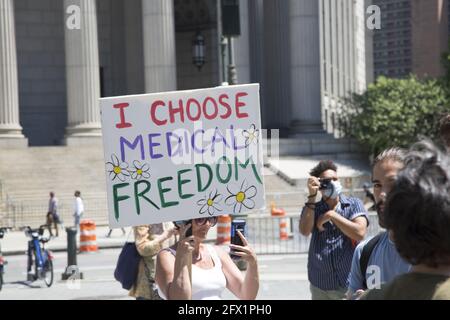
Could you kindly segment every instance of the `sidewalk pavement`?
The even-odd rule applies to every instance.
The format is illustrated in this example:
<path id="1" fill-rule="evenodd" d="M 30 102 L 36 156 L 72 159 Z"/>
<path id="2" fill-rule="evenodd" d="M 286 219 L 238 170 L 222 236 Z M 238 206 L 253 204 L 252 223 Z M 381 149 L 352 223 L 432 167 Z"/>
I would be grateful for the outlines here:
<path id="1" fill-rule="evenodd" d="M 97 226 L 95 233 L 96 235 L 98 248 L 101 249 L 120 248 L 124 245 L 125 241 L 135 241 L 130 227 L 125 228 L 126 233 L 123 235 L 121 228 L 114 229 L 110 237 L 106 237 L 110 229 L 108 226 Z M 0 245 L 1 251 L 4 256 L 19 255 L 25 254 L 27 250 L 27 245 L 29 240 L 26 236 L 24 231 L 10 231 L 5 234 L 4 238 L 0 240 Z M 51 239 L 45 246 L 48 249 L 55 252 L 62 252 L 67 251 L 67 234 L 65 230 L 59 229 L 59 237 Z M 214 242 L 216 238 L 216 228 L 212 228 L 208 234 L 207 242 Z M 79 247 L 79 234 L 77 234 L 77 247 Z M 48 232 L 46 229 L 44 236 L 48 236 Z"/>

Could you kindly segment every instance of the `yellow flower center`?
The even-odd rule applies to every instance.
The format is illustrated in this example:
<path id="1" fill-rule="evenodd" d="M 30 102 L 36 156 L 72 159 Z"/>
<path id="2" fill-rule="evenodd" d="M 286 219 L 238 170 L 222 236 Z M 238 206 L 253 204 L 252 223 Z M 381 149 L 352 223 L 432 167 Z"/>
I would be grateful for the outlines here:
<path id="1" fill-rule="evenodd" d="M 255 137 L 254 133 L 250 133 L 249 137 L 252 141 Z"/>
<path id="2" fill-rule="evenodd" d="M 212 199 L 208 199 L 207 204 L 209 206 L 213 206 L 214 202 Z"/>
<path id="3" fill-rule="evenodd" d="M 244 192 L 239 192 L 236 196 L 236 198 L 237 202 L 242 203 L 244 201 L 246 197 Z"/>
<path id="4" fill-rule="evenodd" d="M 142 169 L 139 169 L 136 171 L 138 175 L 142 175 L 143 171 Z"/>
<path id="5" fill-rule="evenodd" d="M 115 166 L 113 170 L 115 174 L 120 174 L 122 170 L 119 166 Z"/>

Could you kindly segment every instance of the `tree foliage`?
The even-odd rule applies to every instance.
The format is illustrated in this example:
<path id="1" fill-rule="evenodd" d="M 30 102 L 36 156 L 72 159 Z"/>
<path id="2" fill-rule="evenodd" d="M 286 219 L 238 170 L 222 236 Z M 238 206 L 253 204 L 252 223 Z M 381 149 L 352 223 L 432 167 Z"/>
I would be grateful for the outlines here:
<path id="1" fill-rule="evenodd" d="M 395 79 L 383 77 L 379 77 L 375 83 L 369 85 L 367 90 L 362 94 L 355 94 L 345 104 L 339 119 L 340 128 L 347 137 L 355 138 L 370 155 L 375 155 L 388 147 L 408 147 L 423 135 L 437 141 L 439 119 L 443 113 L 450 111 L 446 89 L 439 80 L 419 80 L 414 76 L 404 79 Z"/>

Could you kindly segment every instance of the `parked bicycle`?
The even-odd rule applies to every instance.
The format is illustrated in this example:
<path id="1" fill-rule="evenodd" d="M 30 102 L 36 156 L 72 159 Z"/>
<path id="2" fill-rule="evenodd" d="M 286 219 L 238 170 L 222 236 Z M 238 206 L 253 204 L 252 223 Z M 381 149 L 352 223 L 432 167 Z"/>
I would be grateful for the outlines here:
<path id="1" fill-rule="evenodd" d="M 7 262 L 3 257 L 1 247 L 1 243 L 0 246 L 0 292 L 1 290 L 3 285 L 3 281 L 4 267 L 7 263 Z M 0 229 L 0 239 L 3 239 L 5 233 L 12 228 L 7 227 L 3 227 L 1 228 Z"/>
<path id="2" fill-rule="evenodd" d="M 25 229 L 25 235 L 31 239 L 28 242 L 28 248 L 27 253 L 28 257 L 27 270 L 27 281 L 45 280 L 44 281 L 48 288 L 52 285 L 54 276 L 53 265 L 53 255 L 51 251 L 45 249 L 45 245 L 50 239 L 43 236 L 46 225 L 42 225 L 37 229 L 32 229 L 28 225 Z"/>

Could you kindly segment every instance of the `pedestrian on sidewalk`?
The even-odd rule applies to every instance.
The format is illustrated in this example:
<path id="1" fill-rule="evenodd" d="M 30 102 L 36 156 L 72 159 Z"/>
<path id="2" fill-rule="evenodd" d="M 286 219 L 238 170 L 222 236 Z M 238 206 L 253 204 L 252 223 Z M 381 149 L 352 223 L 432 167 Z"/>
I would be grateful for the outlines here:
<path id="1" fill-rule="evenodd" d="M 175 236 L 179 233 L 172 222 L 158 224 L 133 227 L 133 229 L 135 240 L 135 244 L 138 252 L 142 257 L 141 261 L 138 268 L 138 273 L 135 284 L 129 292 L 130 296 L 134 297 L 138 300 L 160 300 L 155 288 L 155 262 L 157 253 L 162 249 L 171 246 L 176 242 Z"/>
<path id="2" fill-rule="evenodd" d="M 58 225 L 58 224 L 62 224 L 62 222 L 59 216 L 58 209 L 58 200 L 55 195 L 55 194 L 52 190 L 49 194 L 50 197 L 48 206 L 47 219 L 47 226 L 51 237 L 53 237 L 52 226 L 54 226 L 55 230 L 55 234 L 57 238 L 59 236 Z"/>
<path id="3" fill-rule="evenodd" d="M 77 232 L 79 232 L 80 228 L 80 221 L 83 215 L 84 211 L 84 204 L 81 197 L 81 192 L 77 190 L 74 194 L 75 198 L 74 207 L 74 222 Z"/>
<path id="4" fill-rule="evenodd" d="M 450 171 L 450 155 L 438 149 L 433 143 L 426 141 L 414 145 L 406 156 L 404 169 L 400 171 L 393 187 L 387 199 L 384 212 L 384 221 L 387 229 L 392 230 L 396 248 L 402 257 L 412 265 L 410 272 L 398 276 L 388 284 L 382 285 L 380 289 L 373 289 L 364 294 L 362 299 L 375 300 L 415 300 L 450 299 Z"/>
<path id="5" fill-rule="evenodd" d="M 337 166 L 330 160 L 322 161 L 310 171 L 310 177 L 307 183 L 309 195 L 301 213 L 299 225 L 300 233 L 305 236 L 312 234 L 308 256 L 308 278 L 310 282 L 310 289 L 313 300 L 337 300 L 345 298 L 348 285 L 348 276 L 356 243 L 364 239 L 369 222 L 366 209 L 360 199 L 345 196 L 341 193 L 342 189 L 337 173 Z M 319 191 L 322 197 L 320 201 L 316 202 Z"/>

